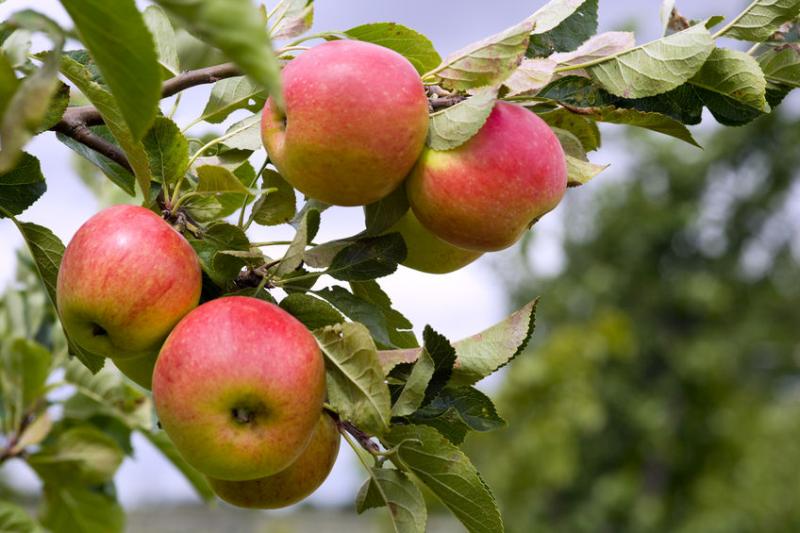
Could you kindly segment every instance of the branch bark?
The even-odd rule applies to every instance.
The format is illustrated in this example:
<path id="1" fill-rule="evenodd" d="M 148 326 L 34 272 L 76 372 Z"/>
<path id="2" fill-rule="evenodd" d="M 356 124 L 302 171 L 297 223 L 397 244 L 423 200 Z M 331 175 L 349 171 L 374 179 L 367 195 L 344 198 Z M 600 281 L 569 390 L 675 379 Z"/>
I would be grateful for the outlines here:
<path id="1" fill-rule="evenodd" d="M 50 129 L 70 137 L 114 161 L 130 171 L 131 167 L 123 151 L 115 145 L 92 132 L 90 126 L 103 124 L 102 116 L 95 107 L 89 105 L 68 108 L 60 121 Z M 184 72 L 164 82 L 162 86 L 162 98 L 172 96 L 186 89 L 196 86 L 213 83 L 217 81 L 242 74 L 237 66 L 232 63 L 227 63 Z"/>

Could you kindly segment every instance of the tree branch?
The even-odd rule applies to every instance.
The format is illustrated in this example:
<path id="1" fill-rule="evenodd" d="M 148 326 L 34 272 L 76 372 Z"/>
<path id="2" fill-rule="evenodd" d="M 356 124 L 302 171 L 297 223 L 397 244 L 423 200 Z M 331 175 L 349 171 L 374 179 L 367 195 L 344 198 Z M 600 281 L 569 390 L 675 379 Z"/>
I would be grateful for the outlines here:
<path id="1" fill-rule="evenodd" d="M 103 124 L 103 118 L 95 107 L 89 105 L 68 108 L 64 113 L 61 120 L 50 129 L 70 137 L 109 158 L 129 170 L 132 169 L 123 151 L 112 143 L 93 133 L 88 127 Z M 209 67 L 184 72 L 164 82 L 162 86 L 162 99 L 171 96 L 192 87 L 211 83 L 242 74 L 239 68 L 232 63 L 226 63 Z"/>

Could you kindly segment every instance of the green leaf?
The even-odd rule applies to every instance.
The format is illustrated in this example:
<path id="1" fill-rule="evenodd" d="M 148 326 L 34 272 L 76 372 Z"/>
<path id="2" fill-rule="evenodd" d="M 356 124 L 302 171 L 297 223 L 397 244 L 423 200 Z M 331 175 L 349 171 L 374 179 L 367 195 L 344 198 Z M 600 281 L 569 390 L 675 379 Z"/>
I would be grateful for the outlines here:
<path id="1" fill-rule="evenodd" d="M 366 234 L 372 236 L 382 234 L 400 220 L 409 209 L 409 205 L 404 185 L 400 187 L 379 201 L 364 206 Z"/>
<path id="2" fill-rule="evenodd" d="M 52 96 L 45 114 L 36 131 L 37 134 L 48 130 L 55 126 L 62 118 L 64 113 L 68 106 L 70 97 L 70 87 L 63 82 L 59 81 L 55 92 Z"/>
<path id="3" fill-rule="evenodd" d="M 55 533 L 123 533 L 125 518 L 123 509 L 115 499 L 104 492 L 84 487 L 67 486 L 58 484 L 45 484 L 44 491 L 44 505 L 41 517 L 42 524 Z"/>
<path id="4" fill-rule="evenodd" d="M 136 179 L 127 169 L 110 159 L 80 142 L 59 132 L 56 135 L 57 139 L 79 155 L 101 170 L 111 181 L 130 196 L 135 196 L 135 187 Z M 96 135 L 105 138 L 111 142 L 115 142 L 107 127 L 103 126 L 96 126 L 89 129 Z"/>
<path id="5" fill-rule="evenodd" d="M 234 193 L 249 194 L 248 188 L 244 186 L 234 174 L 224 167 L 218 166 L 202 165 L 196 168 L 198 179 L 198 185 L 196 189 L 198 193 L 216 194 L 221 193 Z"/>
<path id="6" fill-rule="evenodd" d="M 495 499 L 466 455 L 431 427 L 410 425 L 396 425 L 381 439 L 387 447 L 398 446 L 397 454 L 391 459 L 399 468 L 409 470 L 440 499 L 471 533 L 502 533 L 504 529 Z"/>
<path id="7" fill-rule="evenodd" d="M 266 190 L 258 199 L 253 206 L 251 217 L 256 224 L 267 226 L 276 225 L 286 223 L 292 219 L 296 213 L 296 197 L 293 187 L 278 173 L 271 169 L 265 169 L 262 175 L 262 190 Z M 271 191 L 268 189 L 276 189 Z"/>
<path id="8" fill-rule="evenodd" d="M 572 52 L 555 54 L 548 58 L 560 65 L 580 65 L 616 54 L 622 53 L 635 47 L 635 35 L 631 32 L 607 32 L 592 37 Z"/>
<path id="9" fill-rule="evenodd" d="M 133 0 L 117 0 L 112 3 L 105 0 L 60 0 L 70 16 L 80 37 L 97 65 L 135 142 L 140 140 L 150 127 L 157 113 L 161 92 L 161 74 L 153 38 Z"/>
<path id="10" fill-rule="evenodd" d="M 159 62 L 163 68 L 173 76 L 178 75 L 181 71 L 177 48 L 177 41 L 175 32 L 171 22 L 164 12 L 159 6 L 151 5 L 144 10 L 143 15 L 144 21 L 154 40 L 157 54 Z"/>
<path id="11" fill-rule="evenodd" d="M 553 22 L 539 24 L 535 27 L 526 52 L 526 57 L 545 57 L 550 55 L 554 52 L 567 52 L 575 49 L 596 33 L 598 24 L 598 0 L 557 0 L 544 7 L 542 11 L 548 10 L 552 14 L 548 17 L 554 21 L 561 19 L 553 28 Z"/>
<path id="12" fill-rule="evenodd" d="M 433 363 L 434 369 L 425 391 L 425 396 L 423 401 L 423 405 L 429 403 L 445 386 L 450 380 L 453 374 L 457 356 L 456 351 L 448 339 L 434 330 L 427 324 L 422 334 L 424 342 L 423 351 L 428 353 Z"/>
<path id="13" fill-rule="evenodd" d="M 213 501 L 215 497 L 214 493 L 209 484 L 206 477 L 195 469 L 184 460 L 174 445 L 164 431 L 142 431 L 142 433 L 161 453 L 164 457 L 172 463 L 183 475 L 192 486 L 200 498 L 207 502 Z"/>
<path id="14" fill-rule="evenodd" d="M 478 91 L 464 101 L 436 112 L 430 116 L 430 125 L 427 143 L 433 150 L 448 150 L 458 147 L 474 136 L 485 123 L 494 107 L 497 96 L 497 88 L 487 88 Z"/>
<path id="15" fill-rule="evenodd" d="M 245 108 L 255 113 L 263 107 L 265 98 L 261 95 L 262 91 L 261 87 L 255 84 L 248 78 L 244 76 L 238 76 L 217 81 L 213 86 L 206 106 L 198 120 L 203 120 L 210 123 L 219 123 L 226 119 L 234 110 Z"/>
<path id="16" fill-rule="evenodd" d="M 486 86 L 491 86 L 501 83 L 512 73 L 524 56 L 531 32 L 534 27 L 534 21 L 530 18 L 504 31 L 468 46 L 450 55 L 437 67 L 424 76 L 424 79 L 438 80 L 447 89 L 464 90 Z"/>
<path id="17" fill-rule="evenodd" d="M 685 30 L 595 62 L 586 68 L 593 78 L 612 94 L 626 98 L 640 98 L 657 95 L 674 89 L 687 81 L 698 72 L 714 49 L 714 42 L 704 24 L 698 24 Z"/>
<path id="18" fill-rule="evenodd" d="M 595 151 L 600 145 L 601 139 L 599 130 L 595 121 L 588 118 L 582 114 L 573 113 L 564 108 L 561 108 L 538 115 L 554 129 L 561 129 L 569 132 L 577 137 L 580 141 L 585 152 Z"/>
<path id="19" fill-rule="evenodd" d="M 366 24 L 352 28 L 344 32 L 348 36 L 355 39 L 380 45 L 395 51 L 407 58 L 421 75 L 434 69 L 443 61 L 429 39 L 425 36 L 412 29 L 396 23 L 386 22 Z"/>
<path id="20" fill-rule="evenodd" d="M 536 58 L 523 60 L 519 67 L 505 80 L 504 84 L 508 89 L 507 96 L 515 96 L 525 94 L 534 94 L 550 83 L 554 76 L 554 72 L 557 64 L 552 58 Z"/>
<path id="21" fill-rule="evenodd" d="M 800 15 L 800 0 L 754 0 L 746 9 L 715 35 L 715 37 L 725 37 L 754 42 L 762 42 L 768 39 L 782 24 L 791 20 Z"/>
<path id="22" fill-rule="evenodd" d="M 379 307 L 372 303 L 352 294 L 342 287 L 336 285 L 320 290 L 314 293 L 329 302 L 351 320 L 361 323 L 366 326 L 377 343 L 384 347 L 395 347 L 386 317 Z"/>
<path id="23" fill-rule="evenodd" d="M 567 166 L 568 182 L 569 188 L 586 184 L 610 166 L 606 165 L 595 164 L 570 155 L 565 156 Z"/>
<path id="24" fill-rule="evenodd" d="M 245 251 L 250 251 L 249 240 L 240 227 L 223 222 L 218 222 L 207 227 L 201 239 L 188 239 L 199 258 L 203 271 L 218 285 L 223 287 L 230 281 L 236 278 L 245 264 L 243 259 L 219 252 L 234 250 Z"/>
<path id="25" fill-rule="evenodd" d="M 423 407 L 413 414 L 411 421 L 417 424 L 429 425 L 442 433 L 452 442 L 457 445 L 461 444 L 468 430 L 482 432 L 493 431 L 504 426 L 505 422 L 497 413 L 493 402 L 484 394 L 475 388 L 468 386 L 461 387 L 446 387 L 427 405 Z"/>
<path id="26" fill-rule="evenodd" d="M 287 39 L 299 36 L 307 31 L 311 28 L 313 21 L 313 0 L 281 0 L 275 8 L 272 18 L 276 22 L 270 21 L 272 27 L 270 32 L 273 39 Z"/>
<path id="27" fill-rule="evenodd" d="M 354 295 L 363 300 L 376 306 L 386 319 L 389 335 L 392 345 L 404 348 L 417 347 L 419 344 L 412 330 L 413 325 L 403 314 L 393 308 L 391 299 L 381 288 L 375 280 L 349 282 Z"/>
<path id="28" fill-rule="evenodd" d="M 161 5 L 191 33 L 198 38 L 218 48 L 239 66 L 243 72 L 268 91 L 272 98 L 282 106 L 283 102 L 280 86 L 280 67 L 274 54 L 264 18 L 256 6 L 249 0 L 156 0 L 157 4 Z"/>
<path id="29" fill-rule="evenodd" d="M 5 405 L 4 410 L 7 416 L 11 414 L 12 424 L 15 428 L 19 426 L 25 413 L 42 397 L 52 361 L 52 357 L 49 351 L 35 341 L 22 338 L 8 339 L 0 348 L 0 390 Z"/>
<path id="30" fill-rule="evenodd" d="M 124 151 L 133 170 L 145 198 L 148 198 L 151 178 L 149 162 L 146 151 L 142 143 L 134 137 L 123 117 L 115 99 L 103 84 L 97 81 L 90 68 L 91 63 L 84 64 L 72 57 L 62 54 L 60 64 L 61 72 L 82 92 L 97 109 L 112 134 Z"/>
<path id="31" fill-rule="evenodd" d="M 326 359 L 328 395 L 329 401 L 333 408 L 343 419 L 351 422 L 361 429 L 373 435 L 382 435 L 389 427 L 391 403 L 389 392 L 377 356 L 377 350 L 368 330 L 364 325 L 357 323 L 345 323 L 329 327 L 314 332 Z"/>
<path id="32" fill-rule="evenodd" d="M 23 508 L 6 501 L 0 501 L 0 531 L 4 532 L 23 533 L 38 533 L 42 531 L 38 523 L 33 518 L 29 516 Z"/>
<path id="33" fill-rule="evenodd" d="M 411 371 L 397 399 L 392 406 L 392 416 L 400 417 L 410 415 L 416 411 L 421 405 L 425 396 L 425 392 L 434 372 L 434 362 L 427 350 L 423 350 L 420 355 L 419 359 L 414 363 Z"/>
<path id="34" fill-rule="evenodd" d="M 597 121 L 616 124 L 621 124 L 643 128 L 676 138 L 694 146 L 700 147 L 686 126 L 668 116 L 657 113 L 640 111 L 635 109 L 623 109 L 608 107 L 596 108 L 590 116 Z"/>
<path id="35" fill-rule="evenodd" d="M 778 84 L 796 88 L 800 87 L 800 49 L 791 46 L 784 48 L 775 48 L 770 50 L 758 57 L 759 64 L 768 81 Z"/>
<path id="36" fill-rule="evenodd" d="M 300 267 L 302 263 L 305 249 L 308 244 L 315 237 L 320 225 L 320 215 L 319 211 L 313 209 L 306 212 L 298 227 L 295 235 L 284 256 L 275 270 L 277 276 L 281 277 L 286 275 Z"/>
<path id="37" fill-rule="evenodd" d="M 260 122 L 260 114 L 255 114 L 231 125 L 226 132 L 226 138 L 223 144 L 233 149 L 254 151 L 263 148 L 261 139 Z"/>
<path id="38" fill-rule="evenodd" d="M 404 260 L 407 252 L 404 240 L 397 232 L 386 235 L 360 238 L 337 253 L 326 271 L 327 274 L 337 279 L 347 281 L 364 281 L 386 276 L 395 272 L 398 264 Z"/>
<path id="39" fill-rule="evenodd" d="M 14 70 L 5 55 L 0 54 L 0 117 L 3 116 L 9 104 L 19 85 L 19 81 L 16 76 Z"/>
<path id="40" fill-rule="evenodd" d="M 93 426 L 82 425 L 68 429 L 59 435 L 55 441 L 44 445 L 41 450 L 28 458 L 28 463 L 45 482 L 61 485 L 99 485 L 112 480 L 124 457 L 124 453 L 113 438 Z"/>
<path id="41" fill-rule="evenodd" d="M 151 174 L 156 179 L 164 183 L 170 184 L 175 183 L 185 170 L 188 164 L 189 150 L 188 142 L 176 124 L 168 118 L 160 116 L 155 119 L 152 127 L 147 133 L 142 142 L 148 156 Z"/>
<path id="42" fill-rule="evenodd" d="M 21 69 L 30 65 L 29 56 L 32 44 L 32 33 L 31 29 L 23 27 L 14 30 L 10 27 L 6 26 L 3 32 L 4 39 L 0 48 L 1 55 L 9 64 L 13 69 Z"/>
<path id="43" fill-rule="evenodd" d="M 19 215 L 43 195 L 47 188 L 38 159 L 31 155 L 23 152 L 16 164 L 12 169 L 0 175 L 0 218 Z"/>
<path id="44" fill-rule="evenodd" d="M 702 68 L 690 81 L 700 98 L 719 122 L 728 125 L 737 125 L 747 122 L 770 110 L 766 100 L 766 80 L 757 61 L 749 55 L 739 51 L 716 48 Z"/>
<path id="45" fill-rule="evenodd" d="M 311 330 L 317 329 L 341 323 L 345 321 L 341 313 L 325 301 L 310 295 L 296 293 L 290 294 L 279 303 L 280 307 L 291 314 Z"/>
<path id="46" fill-rule="evenodd" d="M 357 496 L 356 505 L 356 511 L 360 514 L 369 509 L 380 507 L 386 507 L 389 512 L 393 531 L 397 533 L 424 533 L 426 529 L 427 511 L 424 498 L 416 484 L 407 477 L 405 473 L 398 470 L 385 468 L 370 468 L 370 477 L 362 486 Z"/>

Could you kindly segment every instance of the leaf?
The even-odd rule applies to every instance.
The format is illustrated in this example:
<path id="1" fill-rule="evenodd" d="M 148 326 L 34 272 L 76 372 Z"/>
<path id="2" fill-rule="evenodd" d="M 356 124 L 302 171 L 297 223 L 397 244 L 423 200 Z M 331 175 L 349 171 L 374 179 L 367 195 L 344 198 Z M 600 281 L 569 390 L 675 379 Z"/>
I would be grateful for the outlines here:
<path id="1" fill-rule="evenodd" d="M 424 405 L 430 402 L 444 387 L 448 383 L 452 376 L 456 362 L 456 352 L 453 346 L 448 339 L 434 330 L 427 324 L 423 332 L 424 345 L 423 350 L 431 357 L 434 367 L 433 373 L 426 388 L 423 403 Z"/>
<path id="2" fill-rule="evenodd" d="M 188 164 L 189 150 L 188 142 L 176 124 L 168 118 L 160 116 L 155 119 L 152 127 L 147 133 L 142 142 L 148 157 L 151 173 L 153 177 L 164 183 L 170 184 L 175 183 L 185 170 Z"/>
<path id="3" fill-rule="evenodd" d="M 206 477 L 195 469 L 184 460 L 174 445 L 164 431 L 142 431 L 141 433 L 160 451 L 162 455 L 174 465 L 183 475 L 192 486 L 199 497 L 207 502 L 213 501 L 215 497 L 214 493 L 209 484 Z"/>
<path id="4" fill-rule="evenodd" d="M 9 104 L 19 85 L 19 82 L 12 66 L 4 54 L 0 54 L 0 116 L 3 116 Z"/>
<path id="5" fill-rule="evenodd" d="M 676 138 L 694 146 L 700 147 L 686 126 L 668 116 L 652 112 L 645 112 L 634 109 L 621 109 L 608 106 L 592 109 L 589 115 L 597 121 L 616 124 L 621 124 L 643 128 Z"/>
<path id="6" fill-rule="evenodd" d="M 514 96 L 522 94 L 534 94 L 550 83 L 554 75 L 554 71 L 557 65 L 555 61 L 550 58 L 537 58 L 535 59 L 526 59 L 519 66 L 503 84 L 509 89 L 507 96 Z"/>
<path id="7" fill-rule="evenodd" d="M 415 362 L 408 378 L 392 408 L 392 417 L 399 417 L 411 415 L 422 405 L 426 389 L 434 373 L 434 364 L 433 360 L 426 350 L 422 350 L 419 359 Z"/>
<path id="8" fill-rule="evenodd" d="M 369 509 L 380 507 L 386 507 L 389 512 L 394 533 L 425 533 L 427 518 L 427 511 L 424 498 L 415 483 L 408 478 L 405 473 L 398 470 L 385 468 L 370 468 L 370 477 L 362 486 L 357 496 L 356 509 L 358 515 Z"/>
<path id="9" fill-rule="evenodd" d="M 308 294 L 290 294 L 279 303 L 280 307 L 292 315 L 305 325 L 308 329 L 312 330 L 334 325 L 344 322 L 344 317 L 338 311 L 325 301 L 309 295 Z"/>
<path id="10" fill-rule="evenodd" d="M 581 114 L 575 113 L 562 108 L 547 112 L 539 115 L 544 121 L 554 129 L 558 128 L 570 132 L 580 140 L 585 152 L 589 152 L 599 148 L 601 140 L 600 134 L 596 122 Z"/>
<path id="11" fill-rule="evenodd" d="M 135 142 L 140 140 L 150 127 L 157 113 L 161 92 L 161 74 L 153 38 L 133 0 L 117 0 L 112 3 L 105 0 L 60 0 L 70 16 L 80 37 L 99 69 Z"/>
<path id="12" fill-rule="evenodd" d="M 396 23 L 388 22 L 376 23 L 366 24 L 352 28 L 344 32 L 348 36 L 355 39 L 380 45 L 395 51 L 407 58 L 421 75 L 434 69 L 443 61 L 429 39 L 417 31 Z"/>
<path id="13" fill-rule="evenodd" d="M 154 5 L 150 5 L 144 10 L 143 15 L 144 21 L 154 40 L 159 63 L 165 69 L 174 76 L 181 72 L 180 64 L 177 49 L 177 43 L 175 31 L 169 19 L 161 8 Z"/>
<path id="14" fill-rule="evenodd" d="M 16 454 L 21 452 L 30 446 L 38 445 L 46 438 L 53 426 L 52 420 L 46 411 L 43 412 L 23 431 L 14 447 L 12 448 L 11 452 Z"/>
<path id="15" fill-rule="evenodd" d="M 31 155 L 23 152 L 16 164 L 12 169 L 0 175 L 0 219 L 9 215 L 14 216 L 22 213 L 44 194 L 47 188 L 38 159 Z"/>
<path id="16" fill-rule="evenodd" d="M 59 435 L 55 441 L 42 447 L 40 451 L 28 457 L 28 463 L 46 483 L 62 485 L 99 485 L 112 480 L 124 457 L 124 453 L 113 438 L 93 426 L 82 425 L 68 429 Z"/>
<path id="17" fill-rule="evenodd" d="M 265 190 L 253 206 L 251 217 L 256 224 L 269 226 L 287 223 L 296 213 L 296 196 L 293 188 L 278 172 L 266 168 L 262 174 L 262 189 Z M 271 191 L 268 189 L 276 189 Z"/>
<path id="18" fill-rule="evenodd" d="M 148 199 L 151 178 L 149 162 L 146 151 L 141 141 L 136 139 L 128 127 L 114 98 L 107 88 L 96 80 L 88 66 L 80 62 L 73 57 L 62 55 L 60 62 L 61 71 L 89 100 L 97 109 L 112 134 L 124 151 L 133 170 L 144 197 Z"/>
<path id="19" fill-rule="evenodd" d="M 746 9 L 715 35 L 715 37 L 725 37 L 754 42 L 762 42 L 766 40 L 784 23 L 791 20 L 800 15 L 800 0 L 754 0 Z"/>
<path id="20" fill-rule="evenodd" d="M 272 98 L 282 107 L 283 101 L 280 89 L 280 68 L 272 49 L 271 41 L 266 26 L 266 22 L 256 6 L 249 0 L 155 0 L 162 7 L 185 27 L 191 34 L 221 50 L 239 66 L 244 73 L 269 92 Z"/>
<path id="21" fill-rule="evenodd" d="M 116 185 L 130 196 L 135 196 L 135 187 L 136 179 L 127 169 L 105 156 L 70 137 L 58 132 L 56 135 L 57 139 L 76 153 L 91 163 L 98 168 Z M 96 126 L 90 128 L 93 133 L 112 142 L 115 141 L 105 126 Z"/>
<path id="22" fill-rule="evenodd" d="M 398 264 L 404 260 L 407 252 L 404 240 L 398 233 L 391 233 L 383 236 L 361 238 L 350 244 L 336 254 L 325 273 L 337 279 L 347 281 L 364 281 L 386 276 L 395 272 Z"/>
<path id="23" fill-rule="evenodd" d="M 65 248 L 63 244 L 49 229 L 35 224 L 15 221 L 30 251 L 37 269 L 37 273 L 45 288 L 52 304 L 56 309 L 56 290 L 58 270 Z M 70 343 L 70 353 L 75 354 L 85 366 L 94 373 L 104 366 L 105 358 L 96 354 L 92 354 Z"/>
<path id="24" fill-rule="evenodd" d="M 188 239 L 198 256 L 203 270 L 217 285 L 224 287 L 227 282 L 236 278 L 245 264 L 243 260 L 220 252 L 232 250 L 249 251 L 249 241 L 241 228 L 224 222 L 218 222 L 207 227 L 202 239 Z"/>
<path id="25" fill-rule="evenodd" d="M 497 96 L 497 88 L 487 88 L 479 91 L 467 99 L 452 106 L 436 112 L 431 115 L 427 144 L 434 150 L 448 150 L 460 146 L 476 134 L 487 120 L 494 106 Z"/>
<path id="26" fill-rule="evenodd" d="M 526 57 L 545 57 L 550 55 L 554 52 L 567 52 L 576 48 L 596 33 L 598 24 L 598 0 L 554 0 L 542 8 L 528 46 L 526 53 Z"/>
<path id="27" fill-rule="evenodd" d="M 789 47 L 781 49 L 773 49 L 759 56 L 758 61 L 761 68 L 767 79 L 772 82 L 790 87 L 796 88 L 800 87 L 800 49 L 793 47 Z"/>
<path id="28" fill-rule="evenodd" d="M 607 169 L 609 165 L 603 165 L 595 164 L 566 154 L 566 159 L 568 179 L 567 186 L 572 187 L 583 185 L 587 183 L 600 173 Z"/>
<path id="29" fill-rule="evenodd" d="M 685 30 L 601 60 L 586 69 L 594 79 L 612 94 L 626 98 L 640 98 L 657 95 L 671 90 L 683 84 L 698 72 L 714 49 L 714 42 L 704 24 L 698 24 Z"/>
<path id="30" fill-rule="evenodd" d="M 297 231 L 283 258 L 275 270 L 276 276 L 281 277 L 295 270 L 302 265 L 304 250 L 308 244 L 315 237 L 320 225 L 320 212 L 312 209 L 306 213 L 297 229 Z"/>
<path id="31" fill-rule="evenodd" d="M 306 32 L 311 28 L 313 21 L 313 0 L 281 0 L 274 9 L 274 13 L 272 17 L 277 21 L 273 25 L 271 31 L 271 35 L 273 39 L 286 39 L 296 37 Z"/>
<path id="32" fill-rule="evenodd" d="M 475 388 L 468 386 L 460 387 L 445 387 L 430 403 L 413 414 L 411 421 L 417 424 L 424 424 L 433 427 L 448 438 L 452 443 L 458 445 L 462 443 L 467 431 L 471 430 L 481 432 L 493 431 L 504 426 L 505 422 L 497 413 L 493 402 L 484 394 Z"/>
<path id="33" fill-rule="evenodd" d="M 409 208 L 409 204 L 405 190 L 405 186 L 400 186 L 394 191 L 379 201 L 364 206 L 366 234 L 370 236 L 374 236 L 383 233 L 390 228 L 403 217 Z"/>
<path id="34" fill-rule="evenodd" d="M 739 51 L 716 48 L 702 68 L 690 81 L 698 95 L 719 122 L 728 125 L 738 125 L 749 121 L 769 111 L 769 106 L 766 101 L 766 81 L 757 61 L 748 54 Z"/>
<path id="35" fill-rule="evenodd" d="M 373 280 L 363 281 L 350 282 L 350 284 L 353 294 L 359 298 L 376 306 L 385 317 L 391 342 L 395 346 L 403 348 L 418 347 L 418 342 L 412 330 L 413 326 L 411 322 L 401 313 L 393 308 L 391 299 L 381 288 L 379 284 Z"/>
<path id="36" fill-rule="evenodd" d="M 24 509 L 7 501 L 0 501 L 0 531 L 18 533 L 40 533 L 42 530 L 36 521 L 26 513 Z"/>
<path id="37" fill-rule="evenodd" d="M 36 131 L 37 135 L 54 127 L 62 118 L 64 113 L 68 106 L 70 97 L 70 87 L 63 82 L 59 81 L 55 92 L 51 98 L 46 112 Z"/>
<path id="38" fill-rule="evenodd" d="M 230 126 L 226 132 L 226 136 L 231 135 L 225 138 L 224 144 L 233 149 L 254 151 L 262 148 L 261 134 L 260 129 L 260 114 L 255 114 L 244 119 Z"/>
<path id="39" fill-rule="evenodd" d="M 22 338 L 5 341 L 0 352 L 0 388 L 6 407 L 10 412 L 13 408 L 14 426 L 20 425 L 23 416 L 44 393 L 44 387 L 52 361 L 51 353 L 38 343 L 34 341 Z"/>
<path id="40" fill-rule="evenodd" d="M 222 193 L 240 193 L 245 195 L 250 194 L 248 190 L 231 171 L 223 167 L 219 166 L 201 165 L 196 170 L 198 177 L 198 185 L 196 191 L 199 193 L 217 194 Z"/>
<path id="41" fill-rule="evenodd" d="M 55 484 L 44 484 L 44 504 L 41 516 L 41 523 L 51 531 L 59 533 L 122 533 L 125 519 L 123 509 L 115 499 L 103 492 L 84 487 L 66 486 Z"/>
<path id="42" fill-rule="evenodd" d="M 397 454 L 391 459 L 399 468 L 408 469 L 438 497 L 471 533 L 502 533 L 504 529 L 495 499 L 466 455 L 443 437 L 434 429 L 426 426 L 406 425 L 395 425 L 381 440 L 389 447 L 398 446 Z"/>
<path id="43" fill-rule="evenodd" d="M 313 292 L 329 302 L 351 320 L 361 323 L 366 326 L 377 343 L 385 347 L 395 347 L 390 334 L 386 317 L 378 306 L 372 303 L 352 294 L 342 287 L 338 286 L 333 286 Z"/>
<path id="44" fill-rule="evenodd" d="M 530 18 L 504 31 L 468 46 L 450 55 L 436 68 L 424 76 L 423 79 L 436 79 L 447 89 L 464 90 L 480 87 L 497 85 L 505 80 L 519 64 L 523 57 L 527 48 L 530 34 L 535 24 Z"/>
<path id="45" fill-rule="evenodd" d="M 314 333 L 326 358 L 328 392 L 329 402 L 333 408 L 343 419 L 351 422 L 362 430 L 374 435 L 381 435 L 388 429 L 390 417 L 391 402 L 388 388 L 384 381 L 374 343 L 366 327 L 358 323 L 346 323 L 327 327 Z"/>
<path id="46" fill-rule="evenodd" d="M 264 96 L 259 96 L 263 90 L 243 75 L 219 80 L 213 86 L 208 101 L 199 119 L 211 123 L 219 123 L 223 121 L 235 110 L 245 108 L 253 112 L 259 111 L 264 104 Z"/>
<path id="47" fill-rule="evenodd" d="M 572 52 L 554 54 L 549 58 L 560 65 L 574 65 L 586 63 L 600 59 L 609 56 L 622 53 L 636 46 L 635 41 L 635 35 L 631 32 L 607 32 L 592 37 Z"/>

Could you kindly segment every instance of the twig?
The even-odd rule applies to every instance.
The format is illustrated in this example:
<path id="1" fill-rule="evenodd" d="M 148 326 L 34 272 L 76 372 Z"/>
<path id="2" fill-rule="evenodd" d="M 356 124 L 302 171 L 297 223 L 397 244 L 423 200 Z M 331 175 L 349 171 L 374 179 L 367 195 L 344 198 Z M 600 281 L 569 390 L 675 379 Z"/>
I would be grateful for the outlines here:
<path id="1" fill-rule="evenodd" d="M 440 97 L 429 100 L 430 106 L 433 111 L 438 110 L 446 108 L 454 105 L 463 101 L 467 98 L 462 95 L 452 95 L 450 96 Z"/>
<path id="2" fill-rule="evenodd" d="M 83 122 L 79 118 L 69 117 L 65 114 L 61 121 L 55 125 L 52 129 L 73 139 L 110 159 L 131 172 L 132 168 L 129 163 L 124 153 L 119 147 L 107 140 L 92 132 L 87 123 Z"/>

